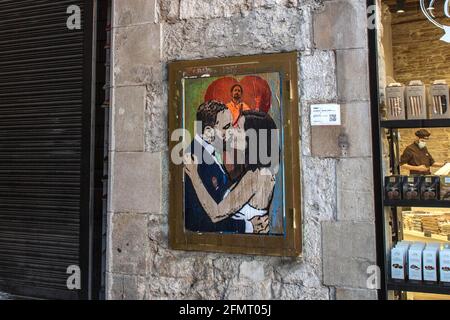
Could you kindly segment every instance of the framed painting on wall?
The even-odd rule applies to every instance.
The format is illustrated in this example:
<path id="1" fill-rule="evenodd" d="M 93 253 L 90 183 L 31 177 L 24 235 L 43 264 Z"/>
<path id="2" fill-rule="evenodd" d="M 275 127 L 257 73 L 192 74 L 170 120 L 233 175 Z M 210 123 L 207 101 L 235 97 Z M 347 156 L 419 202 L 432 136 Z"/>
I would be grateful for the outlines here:
<path id="1" fill-rule="evenodd" d="M 169 202 L 169 236 L 171 249 L 193 250 L 262 255 L 300 256 L 302 246 L 300 173 L 298 107 L 297 53 L 289 53 L 175 62 L 169 64 L 170 193 Z"/>

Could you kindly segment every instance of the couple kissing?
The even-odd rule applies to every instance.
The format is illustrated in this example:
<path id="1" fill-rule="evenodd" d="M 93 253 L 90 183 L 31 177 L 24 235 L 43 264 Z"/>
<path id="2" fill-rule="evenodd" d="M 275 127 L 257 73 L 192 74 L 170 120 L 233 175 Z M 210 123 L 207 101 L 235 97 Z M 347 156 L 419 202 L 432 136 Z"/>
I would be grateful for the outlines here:
<path id="1" fill-rule="evenodd" d="M 233 115 L 224 103 L 212 100 L 202 103 L 197 110 L 197 121 L 201 123 L 201 131 L 196 134 L 184 157 L 185 187 L 184 191 L 185 225 L 187 230 L 195 232 L 213 232 L 247 234 L 266 234 L 270 232 L 269 211 L 273 196 L 276 181 L 272 161 L 262 161 L 259 150 L 263 145 L 268 159 L 272 159 L 272 153 L 279 153 L 279 147 L 272 146 L 274 133 L 277 128 L 275 123 L 269 114 L 262 112 L 250 110 L 242 111 L 237 121 L 233 121 Z M 253 148 L 249 148 L 249 140 L 246 133 L 253 130 L 256 134 L 256 141 L 251 142 Z M 236 156 L 241 158 L 243 163 L 235 166 L 226 165 L 231 159 L 235 160 Z M 229 168 L 234 168 L 233 173 Z M 258 133 L 264 131 L 264 135 Z"/>

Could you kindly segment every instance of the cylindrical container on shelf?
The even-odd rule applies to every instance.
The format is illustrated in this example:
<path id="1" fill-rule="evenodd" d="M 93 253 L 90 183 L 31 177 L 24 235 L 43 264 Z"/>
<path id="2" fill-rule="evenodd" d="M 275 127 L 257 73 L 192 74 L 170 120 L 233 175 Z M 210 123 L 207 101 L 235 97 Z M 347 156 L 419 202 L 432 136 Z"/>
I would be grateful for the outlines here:
<path id="1" fill-rule="evenodd" d="M 426 90 L 425 86 L 421 80 L 415 80 L 410 82 L 410 83 L 406 88 L 406 93 L 407 115 L 407 119 L 427 119 L 426 96 Z"/>
<path id="2" fill-rule="evenodd" d="M 445 80 L 437 80 L 432 84 L 430 88 L 430 92 L 429 115 L 431 119 L 435 119 L 450 118 L 450 109 L 449 104 L 450 100 L 449 93 L 449 87 Z"/>
<path id="3" fill-rule="evenodd" d="M 386 88 L 386 120 L 406 120 L 405 95 L 405 88 L 402 84 L 398 83 L 390 83 Z"/>

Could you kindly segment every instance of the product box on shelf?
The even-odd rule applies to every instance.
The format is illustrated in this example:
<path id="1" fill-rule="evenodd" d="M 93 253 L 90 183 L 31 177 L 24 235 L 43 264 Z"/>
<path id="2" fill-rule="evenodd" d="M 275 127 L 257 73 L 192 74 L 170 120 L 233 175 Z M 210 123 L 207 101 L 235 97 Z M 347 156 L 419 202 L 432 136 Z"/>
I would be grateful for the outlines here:
<path id="1" fill-rule="evenodd" d="M 429 107 L 430 105 L 429 115 L 431 119 L 435 119 L 450 118 L 450 114 L 449 101 L 450 101 L 449 94 L 449 87 L 445 80 L 437 80 L 430 86 L 430 102 Z"/>
<path id="2" fill-rule="evenodd" d="M 426 90 L 425 86 L 421 80 L 415 80 L 410 82 L 406 89 L 407 119 L 427 119 L 426 96 Z"/>
<path id="3" fill-rule="evenodd" d="M 447 246 L 441 250 L 439 254 L 440 274 L 440 282 L 449 283 L 450 283 L 450 247 L 448 246 Z"/>
<path id="4" fill-rule="evenodd" d="M 440 245 L 439 243 L 428 243 L 423 253 L 423 279 L 427 281 L 438 282 L 438 264 Z"/>
<path id="5" fill-rule="evenodd" d="M 440 178 L 441 177 L 437 176 L 428 175 L 428 176 L 423 176 L 420 190 L 420 198 L 423 200 L 437 200 L 439 197 L 439 190 Z"/>
<path id="6" fill-rule="evenodd" d="M 403 192 L 403 199 L 408 200 L 416 200 L 420 199 L 420 186 L 422 178 L 422 176 L 405 176 L 403 179 L 403 184 L 402 188 Z"/>
<path id="7" fill-rule="evenodd" d="M 440 179 L 440 200 L 443 200 L 450 201 L 450 176 L 441 176 Z"/>
<path id="8" fill-rule="evenodd" d="M 385 177 L 385 198 L 391 200 L 400 200 L 402 197 L 402 185 L 404 177 L 405 176 L 395 175 L 393 176 Z"/>
<path id="9" fill-rule="evenodd" d="M 386 120 L 406 120 L 405 95 L 405 88 L 402 84 L 398 83 L 390 83 L 386 88 Z"/>
<path id="10" fill-rule="evenodd" d="M 403 241 L 398 243 L 395 247 L 391 249 L 391 275 L 392 279 L 406 280 L 407 276 L 408 252 L 410 246 L 410 242 Z"/>
<path id="11" fill-rule="evenodd" d="M 423 280 L 422 270 L 423 262 L 422 264 L 423 251 L 425 247 L 425 243 L 417 242 L 412 245 L 409 249 L 408 254 L 408 267 L 409 279 L 412 280 L 416 280 L 420 281 Z"/>

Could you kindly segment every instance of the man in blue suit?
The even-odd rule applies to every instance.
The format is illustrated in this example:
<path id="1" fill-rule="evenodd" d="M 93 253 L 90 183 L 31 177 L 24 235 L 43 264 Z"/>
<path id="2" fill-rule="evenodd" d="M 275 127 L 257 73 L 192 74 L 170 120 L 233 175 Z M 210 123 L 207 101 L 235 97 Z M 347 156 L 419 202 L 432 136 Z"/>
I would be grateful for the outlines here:
<path id="1" fill-rule="evenodd" d="M 222 200 L 230 185 L 229 177 L 220 160 L 221 150 L 216 150 L 215 145 L 219 145 L 223 146 L 227 139 L 227 132 L 231 130 L 232 126 L 232 117 L 231 113 L 224 104 L 216 101 L 209 101 L 201 104 L 197 112 L 197 121 L 201 123 L 201 135 L 197 134 L 192 142 L 188 152 L 195 155 L 199 161 L 198 168 L 198 173 L 206 189 L 213 199 L 218 203 Z M 245 233 L 245 221 L 233 219 L 229 217 L 219 222 L 214 223 L 202 207 L 191 181 L 189 177 L 185 174 L 185 226 L 187 230 L 195 232 L 212 232 Z"/>

